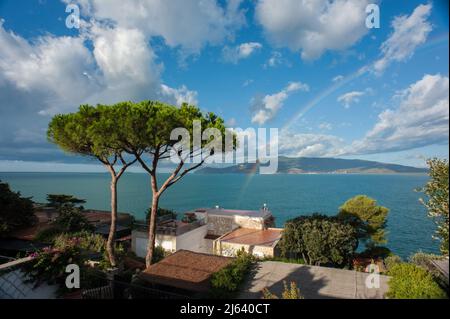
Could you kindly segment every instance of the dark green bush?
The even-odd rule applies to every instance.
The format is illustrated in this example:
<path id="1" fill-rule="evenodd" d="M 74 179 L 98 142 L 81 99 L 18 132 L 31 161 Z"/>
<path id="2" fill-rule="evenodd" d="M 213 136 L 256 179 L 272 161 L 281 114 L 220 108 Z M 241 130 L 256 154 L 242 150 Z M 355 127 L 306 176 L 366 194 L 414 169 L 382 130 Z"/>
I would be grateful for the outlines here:
<path id="1" fill-rule="evenodd" d="M 393 255 L 393 254 L 389 248 L 382 246 L 374 246 L 368 248 L 362 252 L 358 254 L 359 257 L 376 259 L 381 258 L 383 259 Z"/>
<path id="2" fill-rule="evenodd" d="M 70 233 L 84 231 L 93 231 L 94 228 L 83 214 L 80 208 L 69 206 L 64 206 L 60 208 L 59 215 L 54 222 L 54 225 L 59 228 L 66 233 Z"/>
<path id="3" fill-rule="evenodd" d="M 387 298 L 398 299 L 441 299 L 448 298 L 446 293 L 433 279 L 432 275 L 424 269 L 413 264 L 407 263 L 403 263 L 392 266 L 388 273 L 392 277 L 389 282 L 389 290 L 387 294 Z"/>
<path id="4" fill-rule="evenodd" d="M 228 298 L 232 297 L 237 291 L 239 287 L 243 282 L 245 278 L 250 271 L 255 259 L 252 255 L 242 250 L 238 252 L 236 259 L 230 264 L 226 267 L 215 273 L 213 275 L 211 279 L 212 290 L 212 297 L 217 298 Z"/>
<path id="5" fill-rule="evenodd" d="M 330 264 L 338 266 L 342 266 L 349 265 L 357 247 L 358 243 L 356 230 L 350 224 L 346 224 L 336 217 L 317 214 L 309 216 L 300 216 L 286 222 L 279 245 L 283 257 L 300 256 L 307 264 L 316 265 Z"/>
<path id="6" fill-rule="evenodd" d="M 0 179 L 0 237 L 15 230 L 31 225 L 35 222 L 33 203 L 31 199 L 22 197 L 20 193 L 12 191 L 7 183 L 3 183 Z"/>
<path id="7" fill-rule="evenodd" d="M 43 243 L 51 243 L 54 241 L 55 237 L 59 236 L 62 232 L 61 228 L 54 226 L 50 226 L 52 227 L 46 228 L 38 232 L 34 238 L 35 241 Z"/>
<path id="8" fill-rule="evenodd" d="M 166 257 L 166 251 L 160 246 L 155 246 L 154 249 L 152 259 L 152 263 L 156 263 L 160 261 Z"/>

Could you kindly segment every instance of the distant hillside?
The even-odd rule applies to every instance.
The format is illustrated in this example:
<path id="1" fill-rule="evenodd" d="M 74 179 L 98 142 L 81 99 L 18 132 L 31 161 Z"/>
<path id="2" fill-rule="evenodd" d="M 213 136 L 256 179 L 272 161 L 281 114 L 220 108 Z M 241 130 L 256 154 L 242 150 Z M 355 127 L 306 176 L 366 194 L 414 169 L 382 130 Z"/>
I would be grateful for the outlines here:
<path id="1" fill-rule="evenodd" d="M 344 174 L 360 173 L 371 174 L 383 174 L 406 173 L 425 173 L 429 170 L 425 168 L 419 168 L 394 164 L 380 163 L 380 162 L 350 159 L 324 158 L 308 158 L 306 157 L 292 158 L 280 156 L 278 164 L 278 173 L 297 174 L 329 173 Z M 218 174 L 233 173 L 248 174 L 258 172 L 259 163 L 246 163 L 222 168 L 206 167 L 196 172 L 198 174 Z"/>

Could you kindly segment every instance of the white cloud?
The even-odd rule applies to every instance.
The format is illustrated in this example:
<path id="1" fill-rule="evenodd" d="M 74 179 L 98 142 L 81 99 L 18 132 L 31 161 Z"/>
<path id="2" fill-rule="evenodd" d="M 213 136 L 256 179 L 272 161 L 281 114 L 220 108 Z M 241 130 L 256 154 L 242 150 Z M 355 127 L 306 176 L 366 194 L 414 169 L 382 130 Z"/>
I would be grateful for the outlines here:
<path id="1" fill-rule="evenodd" d="M 285 132 L 286 133 L 280 134 L 279 141 L 279 154 L 294 157 L 328 157 L 339 156 L 342 152 L 345 146 L 344 140 L 336 136 L 323 134 L 309 134 Z"/>
<path id="2" fill-rule="evenodd" d="M 318 127 L 321 130 L 331 130 L 333 127 L 331 123 L 325 122 L 323 122 L 319 124 Z"/>
<path id="3" fill-rule="evenodd" d="M 382 57 L 373 64 L 374 70 L 377 73 L 384 71 L 387 66 L 393 61 L 404 61 L 412 56 L 417 46 L 425 42 L 429 33 L 432 29 L 432 25 L 427 20 L 431 12 L 432 7 L 431 3 L 426 5 L 419 5 L 410 16 L 399 16 L 394 19 L 392 23 L 392 26 L 394 30 L 387 40 L 381 46 Z"/>
<path id="4" fill-rule="evenodd" d="M 232 0 L 222 7 L 216 0 L 173 0 L 169 1 L 157 0 L 131 0 L 127 1 L 117 0 L 78 0 L 84 14 L 97 20 L 108 20 L 123 28 L 130 29 L 139 29 L 148 37 L 162 37 L 167 45 L 173 48 L 178 47 L 188 53 L 197 53 L 207 44 L 217 45 L 227 38 L 233 37 L 236 30 L 245 24 L 245 13 L 240 7 L 242 0 Z M 71 3 L 71 0 L 64 0 Z"/>
<path id="5" fill-rule="evenodd" d="M 249 58 L 253 53 L 262 48 L 262 44 L 261 44 L 257 42 L 249 42 L 247 43 L 243 43 L 235 47 L 231 48 L 227 46 L 223 48 L 222 53 L 222 54 L 224 61 L 236 64 L 239 60 Z"/>
<path id="6" fill-rule="evenodd" d="M 177 90 L 161 82 L 162 65 L 157 62 L 157 57 L 149 45 L 146 37 L 140 30 L 108 26 L 94 21 L 76 37 L 44 35 L 31 41 L 4 29 L 0 22 L 0 98 L 2 125 L 0 129 L 0 140 L 2 144 L 0 159 L 23 158 L 35 159 L 39 157 L 36 150 L 41 149 L 41 155 L 53 148 L 46 142 L 45 133 L 50 114 L 74 111 L 81 103 L 114 103 L 125 100 L 157 99 L 174 104 L 180 104 L 185 101 L 191 103 L 197 103 L 197 92 L 188 90 L 183 84 Z M 58 157 L 53 154 L 46 159 Z M 31 149 L 30 143 L 34 145 Z"/>
<path id="7" fill-rule="evenodd" d="M 335 76 L 332 80 L 332 82 L 339 82 L 343 80 L 344 78 L 344 76 L 342 75 L 339 75 Z"/>
<path id="8" fill-rule="evenodd" d="M 267 61 L 263 66 L 264 68 L 273 67 L 277 67 L 283 65 L 290 67 L 292 65 L 282 56 L 281 52 L 277 51 L 273 51 L 269 59 Z"/>
<path id="9" fill-rule="evenodd" d="M 406 150 L 434 144 L 448 144 L 449 130 L 449 78 L 437 74 L 435 75 L 425 75 L 422 79 L 411 85 L 398 95 L 399 103 L 399 107 L 394 110 L 390 109 L 386 110 L 379 114 L 378 121 L 375 125 L 366 135 L 363 139 L 353 142 L 348 152 L 354 154 L 365 154 L 396 151 Z"/>
<path id="10" fill-rule="evenodd" d="M 349 108 L 351 104 L 360 102 L 359 101 L 359 98 L 365 94 L 365 92 L 361 91 L 353 91 L 346 93 L 338 97 L 337 101 L 343 104 L 345 108 Z"/>
<path id="11" fill-rule="evenodd" d="M 198 103 L 197 98 L 197 92 L 188 90 L 184 85 L 177 89 L 166 86 L 168 85 L 161 84 L 161 98 L 169 103 L 174 104 L 179 106 L 183 103 L 187 103 L 192 105 L 196 105 Z"/>
<path id="12" fill-rule="evenodd" d="M 318 59 L 326 50 L 343 50 L 353 45 L 368 32 L 365 23 L 366 16 L 365 9 L 369 0 L 318 0 L 314 1 L 302 0 L 259 0 L 256 7 L 256 19 L 262 26 L 267 37 L 277 47 L 287 47 L 295 51 L 301 51 L 302 58 L 308 60 Z"/>
<path id="13" fill-rule="evenodd" d="M 285 100 L 289 97 L 290 94 L 296 91 L 309 91 L 309 85 L 299 82 L 290 82 L 284 89 L 277 93 L 265 96 L 261 98 L 252 98 L 252 110 L 253 108 L 252 122 L 261 125 L 270 120 L 274 118 L 283 105 Z"/>

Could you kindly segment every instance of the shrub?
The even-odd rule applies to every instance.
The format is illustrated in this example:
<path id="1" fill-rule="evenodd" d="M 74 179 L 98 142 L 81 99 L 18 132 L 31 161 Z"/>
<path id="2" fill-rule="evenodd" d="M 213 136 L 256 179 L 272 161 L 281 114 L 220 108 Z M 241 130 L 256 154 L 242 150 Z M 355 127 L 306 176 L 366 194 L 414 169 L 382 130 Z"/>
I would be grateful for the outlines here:
<path id="1" fill-rule="evenodd" d="M 152 263 L 156 263 L 160 261 L 166 257 L 166 252 L 163 247 L 159 246 L 155 246 L 154 249 L 152 257 Z"/>
<path id="2" fill-rule="evenodd" d="M 62 232 L 69 233 L 77 232 L 82 231 L 92 231 L 94 228 L 87 219 L 82 213 L 80 208 L 68 206 L 61 207 L 59 215 L 54 222 L 54 225 L 62 230 Z"/>
<path id="3" fill-rule="evenodd" d="M 0 179 L 0 237 L 10 232 L 23 227 L 31 225 L 35 222 L 33 203 L 30 198 L 21 197 L 21 193 L 12 191 L 7 183 L 3 183 Z"/>
<path id="4" fill-rule="evenodd" d="M 30 282 L 34 282 L 36 287 L 45 282 L 49 284 L 57 284 L 59 287 L 59 292 L 60 294 L 68 290 L 65 284 L 66 273 L 65 272 L 67 264 L 76 264 L 81 268 L 83 265 L 84 261 L 81 255 L 77 240 L 73 240 L 65 246 L 61 248 L 51 248 L 47 247 L 42 250 L 31 255 L 35 260 L 31 263 L 26 265 L 24 269 L 28 276 Z"/>
<path id="5" fill-rule="evenodd" d="M 299 290 L 296 283 L 292 281 L 288 287 L 287 281 L 283 281 L 284 289 L 281 296 L 281 299 L 304 299 Z M 266 288 L 264 288 L 262 292 L 263 292 L 263 299 L 279 299 L 279 297 L 273 293 L 272 293 Z"/>
<path id="6" fill-rule="evenodd" d="M 253 256 L 243 250 L 237 252 L 237 256 L 233 262 L 226 267 L 217 272 L 213 274 L 211 279 L 212 291 L 212 296 L 216 298 L 229 298 L 233 296 L 237 291 L 239 287 L 242 283 L 249 272 L 255 260 Z"/>
<path id="7" fill-rule="evenodd" d="M 282 256 L 286 257 L 292 254 L 300 255 L 307 264 L 321 265 L 319 264 L 348 265 L 353 256 L 358 244 L 357 234 L 354 228 L 349 224 L 344 223 L 336 217 L 332 217 L 318 214 L 314 214 L 311 216 L 301 216 L 286 222 L 280 243 L 280 247 Z"/>
<path id="8" fill-rule="evenodd" d="M 86 231 L 74 233 L 66 233 L 58 235 L 54 239 L 53 244 L 56 249 L 61 249 L 69 245 L 74 241 L 76 241 L 81 253 L 84 253 L 84 255 L 91 253 L 97 253 L 101 255 L 99 266 L 100 269 L 107 269 L 111 267 L 106 249 L 106 240 L 102 236 L 98 234 L 94 234 Z M 125 255 L 125 251 L 122 245 L 116 243 L 115 249 L 116 259 L 119 264 L 122 261 Z"/>
<path id="9" fill-rule="evenodd" d="M 400 264 L 403 262 L 401 258 L 402 257 L 400 257 L 396 255 L 393 255 L 389 256 L 384 259 L 384 263 L 387 270 L 388 271 L 392 269 L 395 265 Z"/>
<path id="10" fill-rule="evenodd" d="M 444 257 L 438 255 L 426 253 L 420 251 L 410 256 L 409 261 L 414 264 L 421 267 L 428 268 L 432 259 L 441 259 Z"/>
<path id="11" fill-rule="evenodd" d="M 393 266 L 388 273 L 392 277 L 389 282 L 389 289 L 387 293 L 387 298 L 398 299 L 440 299 L 447 298 L 447 295 L 433 279 L 432 275 L 422 268 L 410 263 L 402 263 Z"/>
<path id="12" fill-rule="evenodd" d="M 62 233 L 62 231 L 59 227 L 53 226 L 41 230 L 35 235 L 34 240 L 38 242 L 45 243 L 52 243 L 56 237 Z"/>
<path id="13" fill-rule="evenodd" d="M 55 248 L 62 248 L 70 244 L 74 239 L 77 240 L 79 248 L 88 251 L 92 252 L 103 253 L 106 249 L 106 241 L 101 235 L 97 234 L 90 233 L 86 231 L 82 231 L 80 232 L 68 234 L 68 233 L 61 234 L 55 237 L 53 243 Z"/>
<path id="14" fill-rule="evenodd" d="M 374 246 L 368 248 L 362 252 L 358 254 L 360 256 L 359 257 L 376 259 L 381 258 L 383 259 L 393 255 L 393 254 L 389 248 L 382 246 Z"/>

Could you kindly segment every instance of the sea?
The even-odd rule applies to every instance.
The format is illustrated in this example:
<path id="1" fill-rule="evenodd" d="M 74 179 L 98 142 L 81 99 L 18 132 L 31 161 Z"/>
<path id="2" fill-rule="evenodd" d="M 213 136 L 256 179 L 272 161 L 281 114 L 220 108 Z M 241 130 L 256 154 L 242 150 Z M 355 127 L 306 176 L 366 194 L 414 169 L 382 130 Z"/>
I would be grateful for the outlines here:
<path id="1" fill-rule="evenodd" d="M 340 206 L 348 199 L 356 195 L 365 194 L 377 200 L 379 204 L 390 209 L 387 222 L 388 240 L 387 246 L 396 254 L 405 258 L 418 251 L 439 253 L 439 243 L 432 238 L 436 225 L 427 216 L 426 210 L 418 200 L 422 195 L 415 190 L 427 182 L 429 176 L 417 174 L 406 175 L 400 174 L 383 175 L 343 174 L 285 174 L 263 175 L 225 174 L 189 174 L 164 192 L 160 201 L 160 207 L 172 209 L 181 214 L 187 211 L 202 207 L 213 207 L 217 205 L 224 208 L 257 210 L 266 204 L 275 217 L 277 226 L 282 227 L 287 220 L 300 215 L 309 215 L 316 212 L 331 215 L 337 214 Z M 85 208 L 109 210 L 110 200 L 110 174 L 94 173 L 0 173 L 0 180 L 9 183 L 12 189 L 38 202 L 45 202 L 46 194 L 71 194 L 86 200 Z M 151 201 L 150 178 L 146 173 L 127 173 L 119 180 L 118 191 L 118 211 L 130 213 L 137 219 L 143 219 Z M 169 174 L 159 174 L 158 179 L 162 182 Z"/>

